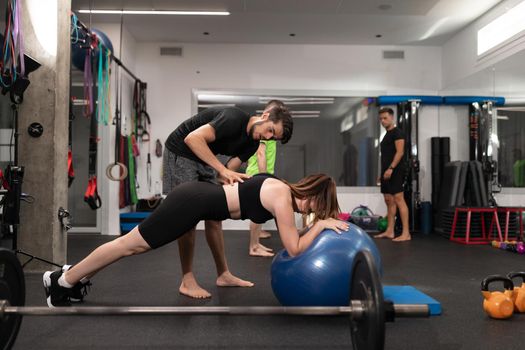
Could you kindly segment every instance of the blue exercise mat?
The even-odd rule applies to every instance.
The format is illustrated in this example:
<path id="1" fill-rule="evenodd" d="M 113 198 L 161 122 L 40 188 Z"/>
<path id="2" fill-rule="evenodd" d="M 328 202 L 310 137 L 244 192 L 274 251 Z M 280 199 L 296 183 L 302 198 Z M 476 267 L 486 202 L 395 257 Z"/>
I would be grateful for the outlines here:
<path id="1" fill-rule="evenodd" d="M 429 305 L 430 315 L 433 316 L 440 315 L 442 310 L 441 305 L 438 301 L 434 299 L 422 292 L 415 288 L 411 286 L 383 286 L 384 299 L 392 301 L 395 304 L 425 304 Z"/>

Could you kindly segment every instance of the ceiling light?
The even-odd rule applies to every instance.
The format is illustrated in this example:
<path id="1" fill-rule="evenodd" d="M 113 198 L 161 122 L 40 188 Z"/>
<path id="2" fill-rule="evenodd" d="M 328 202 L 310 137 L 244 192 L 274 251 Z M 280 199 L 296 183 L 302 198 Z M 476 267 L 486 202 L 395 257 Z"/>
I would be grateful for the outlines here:
<path id="1" fill-rule="evenodd" d="M 291 110 L 290 112 L 293 118 L 316 118 L 320 117 L 320 115 L 321 111 L 317 110 L 301 110 L 303 111 L 295 110 Z M 260 115 L 265 111 L 263 110 L 258 109 L 260 110 L 256 110 L 256 114 Z"/>
<path id="2" fill-rule="evenodd" d="M 135 15 L 198 15 L 221 16 L 225 16 L 230 15 L 230 12 L 224 11 L 182 11 L 160 10 L 98 10 L 94 9 L 90 10 L 88 9 L 86 10 L 78 10 L 79 13 L 104 14 L 116 14 L 120 15 L 124 14 Z"/>
<path id="3" fill-rule="evenodd" d="M 287 105 L 307 104 L 334 104 L 334 97 L 284 97 L 266 96 L 264 97 L 259 97 L 259 103 L 265 104 L 272 100 L 280 100 Z"/>
<path id="4" fill-rule="evenodd" d="M 236 105 L 237 104 L 227 103 L 215 103 L 217 104 L 211 103 L 201 103 L 203 104 L 198 104 L 198 108 L 205 108 L 222 107 L 235 107 Z"/>

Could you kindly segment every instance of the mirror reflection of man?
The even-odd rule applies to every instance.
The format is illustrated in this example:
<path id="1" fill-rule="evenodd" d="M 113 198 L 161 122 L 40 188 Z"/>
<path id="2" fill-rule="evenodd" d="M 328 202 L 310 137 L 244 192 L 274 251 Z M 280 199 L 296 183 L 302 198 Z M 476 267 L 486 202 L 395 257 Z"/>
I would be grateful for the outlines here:
<path id="1" fill-rule="evenodd" d="M 517 148 L 512 151 L 514 160 L 513 167 L 513 183 L 514 187 L 525 187 L 525 161 L 522 157 L 522 150 Z"/>

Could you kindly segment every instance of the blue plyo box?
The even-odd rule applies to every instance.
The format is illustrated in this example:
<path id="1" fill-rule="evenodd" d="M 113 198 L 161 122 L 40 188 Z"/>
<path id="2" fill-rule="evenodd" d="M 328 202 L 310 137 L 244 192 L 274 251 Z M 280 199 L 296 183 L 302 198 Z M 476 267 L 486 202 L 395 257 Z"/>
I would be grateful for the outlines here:
<path id="1" fill-rule="evenodd" d="M 436 300 L 412 286 L 383 286 L 384 299 L 392 301 L 395 304 L 425 304 L 429 305 L 430 315 L 435 316 L 440 315 L 442 311 L 441 304 Z"/>

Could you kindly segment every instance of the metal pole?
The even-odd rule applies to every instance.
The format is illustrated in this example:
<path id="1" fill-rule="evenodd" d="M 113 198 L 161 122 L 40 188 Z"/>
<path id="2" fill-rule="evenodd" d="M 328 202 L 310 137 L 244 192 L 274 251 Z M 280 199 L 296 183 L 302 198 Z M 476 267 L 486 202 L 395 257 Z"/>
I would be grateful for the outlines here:
<path id="1" fill-rule="evenodd" d="M 203 307 L 192 307 L 146 306 L 137 306 L 133 307 L 123 306 L 106 306 L 83 307 L 59 307 L 51 308 L 43 306 L 2 306 L 0 302 L 0 316 L 12 314 L 30 316 L 65 316 L 88 315 L 166 315 L 270 315 L 291 315 L 314 316 L 347 316 L 352 315 L 353 319 L 359 320 L 367 311 L 360 301 L 353 301 L 352 306 L 344 307 L 287 307 L 245 306 L 223 307 L 219 306 Z M 414 304 L 412 305 L 394 305 L 396 316 L 403 317 L 420 317 L 429 316 L 429 312 L 428 305 L 422 304 Z"/>
<path id="2" fill-rule="evenodd" d="M 28 307 L 7 306 L 4 310 L 4 314 L 13 314 L 37 316 L 76 315 L 299 315 L 312 316 L 319 315 L 342 316 L 350 314 L 357 311 L 351 307 L 264 307 L 250 306 L 244 307 L 240 306 L 232 307 L 172 307 L 164 306 L 160 307 L 156 306 L 116 307 L 110 306 L 106 307 L 102 306 L 86 307 L 59 307 L 51 308 L 43 306 L 26 306 Z"/>

